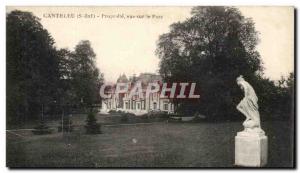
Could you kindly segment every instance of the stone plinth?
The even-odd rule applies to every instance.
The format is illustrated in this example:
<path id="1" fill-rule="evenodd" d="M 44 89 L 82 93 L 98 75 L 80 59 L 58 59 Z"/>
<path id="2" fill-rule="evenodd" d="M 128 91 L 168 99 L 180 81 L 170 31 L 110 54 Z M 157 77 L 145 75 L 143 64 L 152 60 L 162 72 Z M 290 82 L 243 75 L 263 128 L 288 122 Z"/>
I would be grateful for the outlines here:
<path id="1" fill-rule="evenodd" d="M 242 132 L 238 132 L 236 137 L 235 138 L 235 164 L 236 166 L 255 167 L 261 167 L 266 165 L 267 164 L 268 144 L 268 140 L 264 133 L 256 133 Z"/>

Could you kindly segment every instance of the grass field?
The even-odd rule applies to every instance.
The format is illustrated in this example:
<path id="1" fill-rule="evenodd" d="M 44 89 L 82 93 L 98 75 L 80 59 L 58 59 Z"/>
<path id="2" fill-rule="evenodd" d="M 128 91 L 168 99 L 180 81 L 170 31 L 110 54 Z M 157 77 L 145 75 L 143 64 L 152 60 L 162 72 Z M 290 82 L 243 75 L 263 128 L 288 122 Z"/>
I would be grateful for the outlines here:
<path id="1" fill-rule="evenodd" d="M 10 167 L 232 167 L 234 162 L 234 137 L 237 131 L 243 130 L 241 123 L 232 122 L 216 123 L 177 123 L 155 122 L 155 123 L 131 125 L 111 125 L 102 127 L 103 134 L 95 135 L 85 135 L 83 127 L 76 127 L 74 132 L 70 134 L 55 133 L 48 135 L 38 136 L 32 135 L 30 131 L 13 131 L 7 132 L 7 166 Z M 286 122 L 268 122 L 261 124 L 269 139 L 269 148 L 268 167 L 289 167 L 293 165 L 293 133 L 291 132 L 292 126 Z M 80 122 L 79 118 L 76 122 Z"/>

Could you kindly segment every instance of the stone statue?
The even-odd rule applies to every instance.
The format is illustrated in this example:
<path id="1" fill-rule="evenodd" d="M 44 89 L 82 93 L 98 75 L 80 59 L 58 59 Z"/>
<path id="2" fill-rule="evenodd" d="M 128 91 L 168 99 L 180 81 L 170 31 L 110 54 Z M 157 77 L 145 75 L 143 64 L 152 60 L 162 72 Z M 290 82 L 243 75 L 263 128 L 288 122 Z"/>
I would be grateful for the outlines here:
<path id="1" fill-rule="evenodd" d="M 265 133 L 261 128 L 260 119 L 260 115 L 258 109 L 258 99 L 254 90 L 252 86 L 248 82 L 244 80 L 243 76 L 240 76 L 236 79 L 237 83 L 244 92 L 244 97 L 237 106 L 237 108 L 242 114 L 246 116 L 246 120 L 243 123 L 244 131 L 238 132 L 235 138 L 235 165 L 239 166 L 254 167 L 259 167 L 267 165 L 268 151 L 268 138 Z"/>
<path id="2" fill-rule="evenodd" d="M 244 93 L 244 97 L 237 106 L 237 108 L 242 114 L 246 116 L 246 120 L 243 123 L 244 128 L 245 128 L 243 132 L 251 133 L 252 132 L 263 134 L 264 134 L 264 132 L 261 128 L 260 119 L 260 115 L 258 109 L 259 108 L 257 103 L 258 101 L 258 99 L 255 92 L 253 88 L 248 82 L 244 80 L 243 76 L 241 75 L 236 79 L 237 81 L 237 83 L 243 91 Z"/>

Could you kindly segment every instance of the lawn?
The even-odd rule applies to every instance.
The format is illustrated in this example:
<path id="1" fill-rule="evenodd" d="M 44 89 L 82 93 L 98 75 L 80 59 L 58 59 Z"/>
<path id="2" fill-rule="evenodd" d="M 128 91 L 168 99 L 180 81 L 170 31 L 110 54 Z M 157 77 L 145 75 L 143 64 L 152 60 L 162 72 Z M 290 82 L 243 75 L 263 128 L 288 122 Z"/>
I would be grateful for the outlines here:
<path id="1" fill-rule="evenodd" d="M 30 131 L 19 131 L 7 133 L 7 166 L 10 167 L 232 167 L 234 162 L 234 137 L 242 128 L 241 122 L 204 123 L 178 123 L 156 122 L 155 123 L 131 125 L 111 125 L 102 127 L 103 134 L 95 135 L 85 135 L 82 126 L 77 126 L 71 134 L 56 133 L 48 135 L 38 136 L 32 135 Z M 289 167 L 293 165 L 293 137 L 290 124 L 286 122 L 265 122 L 262 125 L 269 139 L 269 158 L 268 167 Z"/>

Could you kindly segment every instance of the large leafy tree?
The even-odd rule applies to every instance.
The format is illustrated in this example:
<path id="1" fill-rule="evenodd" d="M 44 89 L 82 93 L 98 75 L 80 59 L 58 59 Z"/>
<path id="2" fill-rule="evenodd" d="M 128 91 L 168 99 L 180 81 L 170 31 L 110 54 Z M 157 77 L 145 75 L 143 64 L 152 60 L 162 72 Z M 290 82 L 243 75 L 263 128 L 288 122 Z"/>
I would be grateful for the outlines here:
<path id="1" fill-rule="evenodd" d="M 160 59 L 160 73 L 166 82 L 179 82 L 184 81 L 197 82 L 197 86 L 201 96 L 200 101 L 193 107 L 184 108 L 178 110 L 189 110 L 198 111 L 209 116 L 208 118 L 216 119 L 217 118 L 231 118 L 233 113 L 237 113 L 235 106 L 242 96 L 242 94 L 236 84 L 236 77 L 242 75 L 250 82 L 256 79 L 256 74 L 261 73 L 262 69 L 259 53 L 254 49 L 258 42 L 258 35 L 252 20 L 241 15 L 238 9 L 230 7 L 194 7 L 191 12 L 192 16 L 185 21 L 175 23 L 170 26 L 170 32 L 160 36 L 157 44 L 157 48 L 156 52 Z M 177 101 L 183 108 L 186 101 Z"/>
<path id="2" fill-rule="evenodd" d="M 99 88 L 103 80 L 103 76 L 95 65 L 95 54 L 89 41 L 80 41 L 73 52 L 66 49 L 57 50 L 54 46 L 54 40 L 49 33 L 41 24 L 39 19 L 29 12 L 24 12 L 16 10 L 8 13 L 6 18 L 7 26 L 7 39 L 6 43 L 7 47 L 7 116 L 8 124 L 18 124 L 31 119 L 37 119 L 41 117 L 42 112 L 53 112 L 53 105 L 57 109 L 56 114 L 72 105 L 77 105 L 81 102 L 88 106 L 101 100 L 99 94 Z"/>
<path id="3" fill-rule="evenodd" d="M 59 64 L 59 86 L 57 92 L 58 104 L 63 110 L 65 107 L 69 107 L 74 104 L 76 104 L 74 102 L 76 95 L 76 94 L 72 89 L 72 64 L 73 66 L 72 60 L 73 58 L 72 53 L 70 50 L 66 49 L 61 49 L 57 51 L 57 53 Z"/>
<path id="4" fill-rule="evenodd" d="M 103 81 L 103 76 L 98 69 L 95 64 L 95 59 L 96 55 L 92 49 L 90 41 L 84 40 L 79 42 L 76 46 L 74 51 L 71 56 L 70 62 L 71 82 L 71 87 L 72 91 L 76 94 L 74 98 L 74 102 L 80 102 L 86 105 L 92 105 L 92 104 L 100 101 L 99 91 L 101 84 Z"/>
<path id="5" fill-rule="evenodd" d="M 6 21 L 7 33 L 6 31 L 7 73 L 7 119 L 9 123 L 15 123 L 22 122 L 28 119 L 33 119 L 38 117 L 42 110 L 42 105 L 46 104 L 53 101 L 53 94 L 56 90 L 58 79 L 58 63 L 54 46 L 53 47 L 54 41 L 48 32 L 42 26 L 39 18 L 35 17 L 32 13 L 19 11 L 15 10 L 7 14 Z"/>

